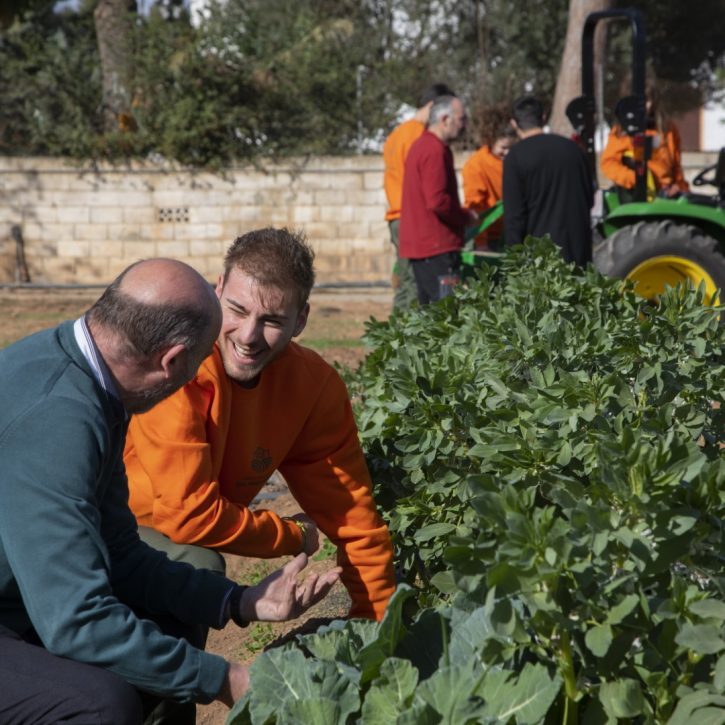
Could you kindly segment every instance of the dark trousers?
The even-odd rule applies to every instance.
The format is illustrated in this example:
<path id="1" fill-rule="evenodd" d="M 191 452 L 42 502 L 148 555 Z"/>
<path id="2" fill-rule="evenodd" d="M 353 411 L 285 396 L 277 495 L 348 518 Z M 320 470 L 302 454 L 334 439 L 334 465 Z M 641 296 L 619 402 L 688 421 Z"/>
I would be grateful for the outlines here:
<path id="1" fill-rule="evenodd" d="M 165 553 L 170 560 L 187 563 L 198 569 L 207 569 L 224 576 L 226 563 L 223 556 L 216 551 L 195 545 L 177 544 L 163 534 L 149 527 L 139 526 L 139 537 L 150 546 Z M 196 718 L 196 707 L 194 703 L 180 703 L 169 700 L 157 700 L 154 708 L 150 710 L 145 700 L 147 716 L 144 721 L 144 725 L 194 725 Z M 154 620 L 164 632 L 173 636 L 186 639 L 193 646 L 203 650 L 205 647 L 209 629 L 203 625 L 186 625 L 170 618 L 141 614 L 145 618 Z"/>
<path id="2" fill-rule="evenodd" d="M 55 656 L 38 644 L 26 641 L 10 630 L 0 625 L 0 720 L 4 725 L 19 724 L 48 725 L 62 722 L 83 725 L 140 725 L 143 720 L 144 707 L 140 694 L 121 677 L 104 669 Z"/>
<path id="3" fill-rule="evenodd" d="M 460 252 L 456 251 L 420 259 L 412 259 L 411 263 L 417 286 L 419 304 L 423 305 L 440 299 L 450 292 L 450 288 L 457 281 L 460 276 L 461 259 Z"/>
<path id="4" fill-rule="evenodd" d="M 39 725 L 65 723 L 76 725 L 142 725 L 194 725 L 196 718 L 195 703 L 180 703 L 137 690 L 119 676 L 105 669 L 56 656 L 48 652 L 32 631 L 25 639 L 0 625 L 0 724 L 5 725 L 26 724 Z M 166 552 L 171 560 L 185 561 L 199 568 L 206 568 L 224 574 L 224 559 L 217 552 L 196 547 L 176 545 L 160 533 L 141 527 L 140 534 L 151 546 Z M 153 616 L 143 611 L 136 611 L 137 616 L 155 621 L 165 634 L 184 639 L 199 649 L 204 648 L 208 631 L 206 627 L 187 625 L 168 617 Z"/>
<path id="5" fill-rule="evenodd" d="M 0 625 L 0 722 L 4 725 L 49 725 L 62 722 L 76 725 L 142 725 L 194 725 L 196 718 L 196 707 L 194 703 L 180 703 L 137 690 L 121 677 L 103 668 L 56 656 L 47 651 L 33 632 L 22 638 L 12 631 Z M 155 618 L 162 630 L 172 636 L 183 637 L 193 644 L 198 635 L 197 631 L 174 620 L 162 620 Z"/>

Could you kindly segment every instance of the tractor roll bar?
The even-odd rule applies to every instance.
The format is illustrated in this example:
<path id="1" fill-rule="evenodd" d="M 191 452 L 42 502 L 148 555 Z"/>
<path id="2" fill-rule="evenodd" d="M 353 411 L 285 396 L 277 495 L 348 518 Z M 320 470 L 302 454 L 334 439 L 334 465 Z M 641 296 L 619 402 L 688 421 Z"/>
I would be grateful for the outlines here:
<path id="1" fill-rule="evenodd" d="M 597 24 L 602 20 L 611 19 L 622 19 L 629 20 L 632 31 L 632 46 L 631 95 L 620 100 L 615 111 L 617 118 L 625 132 L 631 135 L 644 132 L 646 112 L 645 80 L 646 68 L 646 37 L 644 19 L 639 10 L 634 7 L 596 12 L 589 14 L 585 21 L 582 37 L 582 70 L 581 81 L 582 95 L 572 100 L 566 108 L 566 114 L 580 139 L 589 160 L 593 178 L 596 183 L 596 157 L 594 143 L 596 106 L 594 72 L 594 35 Z"/>

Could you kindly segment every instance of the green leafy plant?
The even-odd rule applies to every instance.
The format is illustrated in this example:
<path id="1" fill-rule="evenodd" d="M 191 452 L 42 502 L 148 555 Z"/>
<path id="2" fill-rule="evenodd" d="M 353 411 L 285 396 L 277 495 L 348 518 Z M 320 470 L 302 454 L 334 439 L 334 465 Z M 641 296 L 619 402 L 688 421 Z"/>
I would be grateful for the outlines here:
<path id="1" fill-rule="evenodd" d="M 246 642 L 242 654 L 242 658 L 251 654 L 253 655 L 258 653 L 265 649 L 275 639 L 276 635 L 272 625 L 265 623 L 258 623 L 254 625 Z"/>
<path id="2" fill-rule="evenodd" d="M 240 582 L 248 586 L 258 584 L 274 570 L 271 564 L 264 560 L 255 560 L 250 571 L 244 574 L 244 582 Z"/>
<path id="3" fill-rule="evenodd" d="M 312 559 L 315 561 L 320 561 L 335 558 L 337 552 L 337 548 L 328 540 L 330 539 L 325 539 L 323 544 L 319 550 L 313 555 Z"/>
<path id="4" fill-rule="evenodd" d="M 351 381 L 361 435 L 376 485 L 376 498 L 390 525 L 402 584 L 382 623 L 340 622 L 263 657 L 253 667 L 251 695 L 237 706 L 232 722 L 443 722 L 560 723 L 599 722 L 677 723 L 691 717 L 711 717 L 721 723 L 725 714 L 725 568 L 722 558 L 725 467 L 725 330 L 716 311 L 702 306 L 702 290 L 673 288 L 654 306 L 635 297 L 627 284 L 568 267 L 550 242 L 535 241 L 507 252 L 499 269 L 485 269 L 441 303 L 368 326 L 367 341 L 374 349 Z M 304 682 L 282 693 L 273 711 L 255 700 L 267 698 L 263 675 L 276 668 L 279 677 L 302 671 L 301 662 L 309 669 Z"/>

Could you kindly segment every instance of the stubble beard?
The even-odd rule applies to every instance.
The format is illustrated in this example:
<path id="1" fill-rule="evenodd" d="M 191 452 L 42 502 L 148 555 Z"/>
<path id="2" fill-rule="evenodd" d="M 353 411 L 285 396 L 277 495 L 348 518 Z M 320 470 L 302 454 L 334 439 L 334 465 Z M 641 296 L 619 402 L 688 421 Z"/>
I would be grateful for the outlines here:
<path id="1" fill-rule="evenodd" d="M 228 377 L 233 381 L 242 386 L 253 386 L 256 382 L 265 366 L 270 361 L 266 359 L 257 363 L 250 365 L 241 365 L 237 362 L 231 359 L 231 354 L 227 352 L 220 346 L 222 360 L 225 371 Z"/>

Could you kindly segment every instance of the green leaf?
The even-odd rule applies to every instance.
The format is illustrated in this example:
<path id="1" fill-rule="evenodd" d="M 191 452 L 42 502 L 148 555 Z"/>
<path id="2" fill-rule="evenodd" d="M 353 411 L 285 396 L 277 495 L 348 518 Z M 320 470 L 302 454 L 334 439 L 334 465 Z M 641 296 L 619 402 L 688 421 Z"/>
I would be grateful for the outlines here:
<path id="1" fill-rule="evenodd" d="M 395 722 L 395 725 L 439 725 L 441 722 L 441 717 L 439 713 L 426 702 L 419 700 L 414 703 L 410 709 L 402 713 Z M 362 725 L 367 725 L 363 719 Z"/>
<path id="2" fill-rule="evenodd" d="M 312 725 L 346 725 L 348 713 L 343 715 L 338 704 L 330 699 L 316 698 L 318 699 L 303 699 L 286 702 L 284 706 L 277 716 L 277 724 L 282 725 L 299 725 L 305 723 Z"/>
<path id="3" fill-rule="evenodd" d="M 337 620 L 322 628 L 316 634 L 304 635 L 299 639 L 311 654 L 320 659 L 334 661 L 348 665 L 354 665 L 360 649 L 370 642 L 374 641 L 377 636 L 378 627 L 377 623 L 369 620 L 353 620 L 349 621 Z"/>
<path id="4" fill-rule="evenodd" d="M 465 665 L 446 667 L 440 669 L 419 686 L 417 693 L 420 698 L 442 716 L 440 723 L 450 725 L 459 725 L 474 720 L 484 714 L 483 703 L 477 692 L 481 678 L 481 671 L 475 669 L 470 662 Z"/>
<path id="5" fill-rule="evenodd" d="M 635 680 L 625 678 L 610 682 L 605 682 L 600 685 L 599 698 L 608 716 L 612 718 L 630 718 L 642 714 L 644 709 L 644 699 L 640 683 Z"/>
<path id="6" fill-rule="evenodd" d="M 611 608 L 607 615 L 606 620 L 608 624 L 616 625 L 622 622 L 635 608 L 639 603 L 640 600 L 638 595 L 634 594 L 631 594 L 624 597 L 621 601 Z"/>
<path id="7" fill-rule="evenodd" d="M 722 725 L 725 721 L 725 697 L 704 691 L 696 691 L 683 697 L 679 700 L 667 725 L 698 725 L 702 723 L 708 725 Z"/>
<path id="8" fill-rule="evenodd" d="M 704 619 L 714 619 L 725 620 L 725 602 L 710 598 L 697 601 L 690 604 L 689 608 L 692 613 Z"/>
<path id="9" fill-rule="evenodd" d="M 361 685 L 378 676 L 381 665 L 386 658 L 393 655 L 398 644 L 405 635 L 407 631 L 403 623 L 403 609 L 406 602 L 416 596 L 414 590 L 406 585 L 400 584 L 389 602 L 382 620 L 378 627 L 376 639 L 368 643 L 357 653 L 356 662 L 359 666 L 361 671 Z"/>
<path id="10" fill-rule="evenodd" d="M 607 653 L 613 641 L 613 636 L 611 627 L 607 624 L 597 625 L 587 630 L 585 637 L 585 643 L 589 650 L 597 657 L 604 657 Z"/>
<path id="11" fill-rule="evenodd" d="M 561 688 L 562 681 L 558 674 L 552 677 L 543 665 L 527 663 L 513 684 L 499 672 L 488 672 L 480 692 L 486 701 L 485 714 L 497 718 L 500 722 L 507 723 L 513 718 L 518 725 L 527 725 L 541 722 L 549 710 Z"/>
<path id="12" fill-rule="evenodd" d="M 253 725 L 253 722 L 249 708 L 250 702 L 250 693 L 248 690 L 245 695 L 236 702 L 229 712 L 225 721 L 225 725 Z"/>
<path id="13" fill-rule="evenodd" d="M 422 543 L 434 539 L 441 538 L 454 531 L 456 527 L 452 524 L 446 523 L 432 523 L 420 529 L 415 533 L 414 538 L 415 542 Z"/>
<path id="14" fill-rule="evenodd" d="M 380 676 L 373 681 L 363 703 L 362 714 L 362 721 L 368 725 L 387 725 L 396 721 L 399 715 L 408 710 L 414 694 L 418 680 L 418 673 L 408 661 L 395 658 L 390 658 L 383 663 L 380 670 Z"/>
<path id="15" fill-rule="evenodd" d="M 263 722 L 276 711 L 281 710 L 287 700 L 308 699 L 316 693 L 309 672 L 309 667 L 302 652 L 298 650 L 272 650 L 255 660 L 250 668 L 250 688 L 251 696 L 250 711 L 254 722 Z"/>
<path id="16" fill-rule="evenodd" d="M 360 700 L 357 683 L 348 678 L 334 663 L 325 661 L 307 661 L 300 650 L 284 647 L 266 652 L 255 660 L 250 667 L 250 704 L 249 709 L 253 722 L 264 722 L 275 712 L 284 710 L 286 706 L 293 707 L 296 701 L 305 701 L 307 709 L 312 701 L 329 700 L 335 703 L 342 718 L 360 709 Z M 327 707 L 323 705 L 323 712 L 328 713 Z"/>
<path id="17" fill-rule="evenodd" d="M 571 460 L 572 456 L 572 451 L 571 446 L 567 440 L 562 445 L 562 446 L 557 458 L 557 465 L 564 467 L 568 465 Z"/>
<path id="18" fill-rule="evenodd" d="M 672 517 L 670 521 L 670 529 L 675 536 L 680 536 L 690 530 L 697 524 L 697 518 L 693 516 L 676 515 Z"/>
<path id="19" fill-rule="evenodd" d="M 713 680 L 713 683 L 717 692 L 721 693 L 725 692 L 725 656 L 720 656 L 716 664 Z"/>
<path id="20" fill-rule="evenodd" d="M 725 641 L 721 636 L 721 630 L 715 626 L 704 624 L 693 625 L 688 623 L 684 625 L 675 638 L 677 644 L 690 649 L 699 654 L 716 654 L 725 648 Z"/>
<path id="21" fill-rule="evenodd" d="M 500 638 L 492 621 L 488 608 L 480 607 L 468 616 L 460 618 L 452 623 L 452 628 L 448 652 L 450 664 L 461 665 L 471 661 L 481 651 L 488 640 Z"/>
<path id="22" fill-rule="evenodd" d="M 442 571 L 444 572 L 439 572 L 431 577 L 431 585 L 444 594 L 450 594 L 455 592 L 458 590 L 455 578 L 451 571 Z"/>

